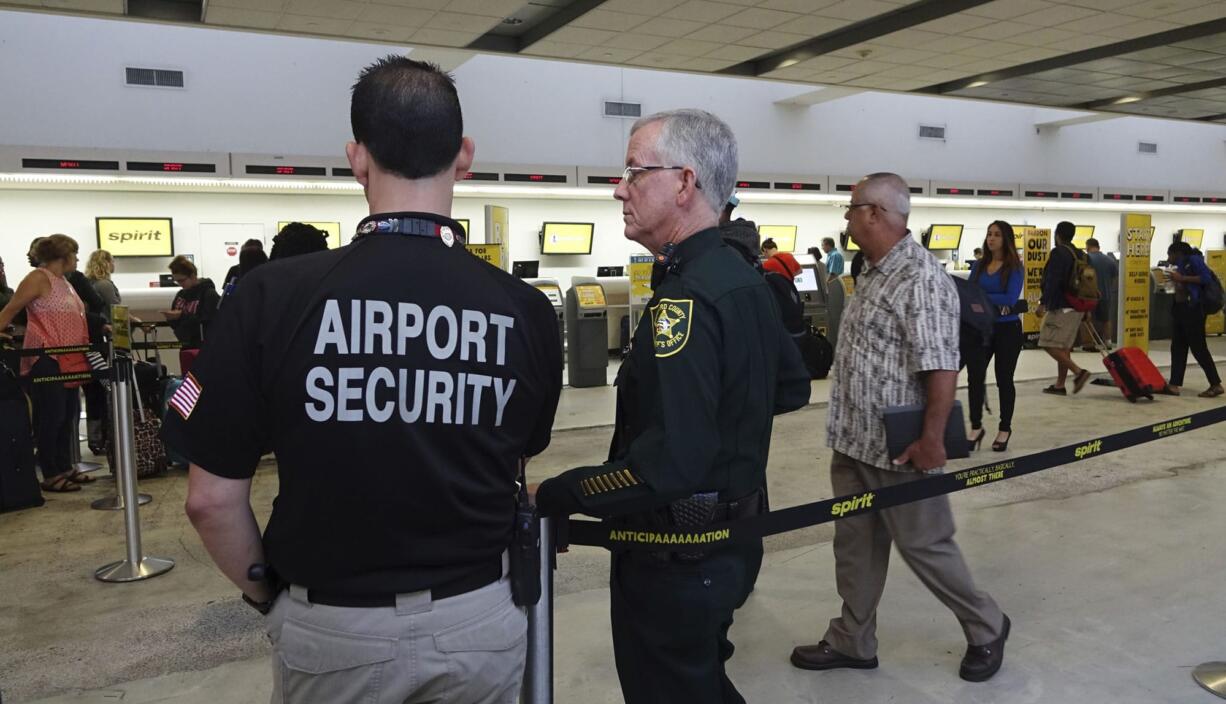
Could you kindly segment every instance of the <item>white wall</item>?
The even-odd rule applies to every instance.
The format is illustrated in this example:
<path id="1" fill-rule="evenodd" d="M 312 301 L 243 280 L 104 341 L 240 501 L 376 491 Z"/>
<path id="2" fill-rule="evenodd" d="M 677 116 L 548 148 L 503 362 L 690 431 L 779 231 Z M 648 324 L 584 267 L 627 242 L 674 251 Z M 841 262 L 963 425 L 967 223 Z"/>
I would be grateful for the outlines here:
<path id="1" fill-rule="evenodd" d="M 739 136 L 742 171 L 844 175 L 890 170 L 916 177 L 986 181 L 1226 190 L 1226 126 L 1127 117 L 1038 134 L 1033 124 L 1065 115 L 1057 110 L 924 96 L 865 93 L 808 108 L 775 105 L 774 101 L 812 90 L 813 86 L 497 56 L 478 56 L 456 71 L 469 134 L 478 142 L 478 161 L 575 165 L 621 164 L 629 121 L 599 116 L 601 99 L 620 98 L 642 102 L 645 112 L 685 106 L 706 108 L 726 118 Z M 0 12 L 0 144 L 339 155 L 348 135 L 348 91 L 360 68 L 376 57 L 404 47 L 18 12 Z M 131 88 L 122 85 L 125 64 L 186 70 L 187 90 Z M 948 142 L 922 142 L 915 137 L 919 122 L 947 125 Z M 1159 156 L 1138 155 L 1138 140 L 1159 142 Z"/>
<path id="2" fill-rule="evenodd" d="M 27 272 L 24 255 L 30 238 L 62 231 L 80 242 L 83 262 L 95 248 L 95 216 L 168 216 L 174 219 L 176 252 L 201 255 L 200 223 L 264 223 L 266 238 L 271 239 L 280 220 L 340 221 L 343 233 L 351 233 L 368 210 L 362 196 L 177 193 L 0 189 L 0 253 L 7 265 L 12 286 Z M 502 205 L 510 209 L 510 259 L 540 260 L 542 277 L 558 278 L 565 288 L 573 275 L 594 276 L 596 266 L 626 264 L 630 255 L 643 251 L 623 237 L 620 207 L 614 200 L 581 200 L 463 197 L 456 199 L 454 216 L 469 219 L 475 242 L 484 241 L 484 204 Z M 1061 219 L 1096 227 L 1096 236 L 1106 251 L 1118 250 L 1119 213 L 1108 211 L 1015 210 L 916 206 L 910 221 L 915 233 L 936 222 L 965 225 L 960 257 L 964 262 L 981 242 L 988 223 L 999 218 L 1017 224 L 1053 227 Z M 818 245 L 822 236 L 836 237 L 843 228 L 842 209 L 836 205 L 812 205 L 744 203 L 736 213 L 760 224 L 798 225 L 797 252 Z M 537 234 L 543 221 L 588 221 L 596 223 L 593 253 L 587 256 L 540 256 Z M 1205 249 L 1223 249 L 1226 214 L 1158 213 L 1152 217 L 1156 228 L 1152 260 L 1162 258 L 1175 230 L 1183 228 L 1205 228 Z M 166 270 L 167 258 L 125 260 L 119 264 L 116 279 L 121 288 L 144 288 Z M 202 275 L 220 280 L 224 271 L 203 271 Z"/>

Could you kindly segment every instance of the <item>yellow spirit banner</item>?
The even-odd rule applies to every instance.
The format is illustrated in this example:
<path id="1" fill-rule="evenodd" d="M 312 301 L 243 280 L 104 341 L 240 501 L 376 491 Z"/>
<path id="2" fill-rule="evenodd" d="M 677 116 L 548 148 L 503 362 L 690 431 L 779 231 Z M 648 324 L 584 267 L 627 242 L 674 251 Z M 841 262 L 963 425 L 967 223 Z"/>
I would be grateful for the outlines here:
<path id="1" fill-rule="evenodd" d="M 1126 213 L 1121 216 L 1120 240 L 1121 244 L 1121 267 L 1119 279 L 1119 319 L 1118 324 L 1120 347 L 1136 347 L 1148 353 L 1149 333 L 1149 309 L 1151 286 L 1150 264 L 1151 260 L 1151 245 L 1154 232 L 1151 214 Z"/>
<path id="2" fill-rule="evenodd" d="M 1051 230 L 1029 227 L 1016 227 L 1015 236 L 1020 237 L 1023 244 L 1024 277 L 1023 286 L 1023 297 L 1027 302 L 1029 312 L 1022 314 L 1023 333 L 1028 340 L 1037 339 L 1041 320 L 1034 312 L 1038 307 L 1042 292 L 1043 272 L 1051 250 Z"/>

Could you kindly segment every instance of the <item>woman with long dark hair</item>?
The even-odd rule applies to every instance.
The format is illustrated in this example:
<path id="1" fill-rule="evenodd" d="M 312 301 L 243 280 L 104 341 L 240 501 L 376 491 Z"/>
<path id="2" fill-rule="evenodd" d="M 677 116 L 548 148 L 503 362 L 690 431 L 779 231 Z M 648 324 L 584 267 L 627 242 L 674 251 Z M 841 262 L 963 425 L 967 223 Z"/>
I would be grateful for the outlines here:
<path id="1" fill-rule="evenodd" d="M 999 417 L 998 432 L 991 449 L 1000 452 L 1006 450 L 1012 434 L 1011 421 L 1014 413 L 1016 397 L 1014 375 L 1024 338 L 1019 314 L 1014 310 L 1021 296 L 1024 270 L 1017 252 L 1014 231 L 1009 223 L 997 219 L 988 226 L 982 256 L 971 265 L 970 281 L 980 286 L 997 309 L 998 315 L 989 345 L 963 351 L 968 371 L 971 428 L 970 443 L 977 450 L 987 432 L 982 427 L 983 408 L 986 400 L 986 373 L 989 362 L 995 357 L 995 375 L 999 396 Z"/>

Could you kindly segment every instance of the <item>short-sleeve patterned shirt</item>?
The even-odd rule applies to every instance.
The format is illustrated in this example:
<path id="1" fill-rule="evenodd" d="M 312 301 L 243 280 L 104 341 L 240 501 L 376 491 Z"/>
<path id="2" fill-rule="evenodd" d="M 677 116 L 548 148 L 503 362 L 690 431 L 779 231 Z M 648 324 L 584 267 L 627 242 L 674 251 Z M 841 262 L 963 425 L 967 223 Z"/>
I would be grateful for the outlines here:
<path id="1" fill-rule="evenodd" d="M 856 460 L 884 469 L 912 470 L 909 466 L 895 467 L 887 450 L 883 413 L 889 407 L 925 403 L 925 392 L 919 372 L 959 369 L 959 338 L 960 308 L 956 287 L 939 262 L 908 234 L 875 265 L 866 264 L 841 321 L 833 370 L 827 427 L 829 447 Z"/>

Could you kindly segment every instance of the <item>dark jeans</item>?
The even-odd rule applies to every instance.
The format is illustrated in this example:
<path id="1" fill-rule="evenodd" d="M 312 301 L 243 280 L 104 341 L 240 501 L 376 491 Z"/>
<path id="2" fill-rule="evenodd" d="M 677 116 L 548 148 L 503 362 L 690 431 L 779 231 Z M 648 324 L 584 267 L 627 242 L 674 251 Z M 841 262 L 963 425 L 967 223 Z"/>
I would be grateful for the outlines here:
<path id="1" fill-rule="evenodd" d="M 97 421 L 96 428 L 101 431 L 101 424 L 105 423 L 109 414 L 107 393 L 101 382 L 93 381 L 83 386 L 87 421 Z M 91 446 L 101 446 L 104 439 L 103 435 L 93 436 L 94 427 L 91 427 L 91 436 L 89 440 Z M 91 422 L 91 426 L 96 425 Z"/>
<path id="2" fill-rule="evenodd" d="M 39 464 L 45 481 L 49 481 L 63 474 L 74 470 L 71 461 L 70 448 L 77 440 L 80 407 L 77 388 L 66 388 L 60 383 L 31 383 L 30 393 L 34 414 L 34 432 Z M 60 374 L 58 362 L 49 357 L 40 357 L 31 368 L 34 376 Z"/>
<path id="3" fill-rule="evenodd" d="M 706 704 L 742 704 L 746 703 L 726 674 L 725 665 L 735 649 L 727 637 L 735 610 L 749 592 L 748 573 L 750 562 L 761 559 L 762 545 L 729 547 L 695 563 L 665 562 L 648 555 L 625 552 L 612 554 L 611 583 L 611 616 L 616 665 L 624 699 L 627 704 L 675 704 L 679 702 L 702 702 Z"/>
<path id="4" fill-rule="evenodd" d="M 995 357 L 995 375 L 1000 401 L 998 431 L 1011 433 L 1011 421 L 1015 411 L 1016 396 L 1014 374 L 1024 341 L 1024 336 L 1020 320 L 995 323 L 991 346 L 962 349 L 963 359 L 968 371 L 969 414 L 973 430 L 982 427 L 983 410 L 986 398 L 986 373 L 989 362 Z"/>
<path id="5" fill-rule="evenodd" d="M 1206 341 L 1205 332 L 1206 317 L 1199 305 L 1189 305 L 1185 303 L 1176 302 L 1172 307 L 1172 315 L 1173 321 L 1171 351 L 1171 373 L 1169 383 L 1173 386 L 1183 386 L 1188 353 L 1189 349 L 1207 377 L 1211 387 L 1222 383 Z"/>

